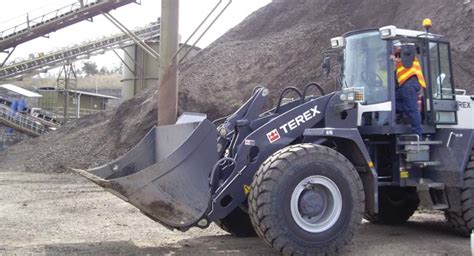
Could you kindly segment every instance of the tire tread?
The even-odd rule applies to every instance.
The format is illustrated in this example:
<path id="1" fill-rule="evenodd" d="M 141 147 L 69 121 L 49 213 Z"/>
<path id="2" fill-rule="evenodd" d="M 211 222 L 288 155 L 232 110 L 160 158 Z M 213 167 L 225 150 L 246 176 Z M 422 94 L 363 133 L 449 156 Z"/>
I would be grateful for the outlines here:
<path id="1" fill-rule="evenodd" d="M 452 229 L 456 232 L 463 236 L 469 236 L 472 229 L 474 229 L 474 187 L 464 187 L 460 189 L 461 193 L 461 197 L 460 199 L 462 210 L 460 211 L 451 211 L 449 210 L 445 211 L 445 216 Z M 468 163 L 466 169 L 464 173 L 464 186 L 466 186 L 466 183 L 471 183 L 474 178 L 474 159 L 474 149 L 473 149 L 469 158 L 470 161 Z"/>
<path id="2" fill-rule="evenodd" d="M 271 204 L 271 198 L 262 198 L 262 189 L 266 188 L 270 189 L 276 185 L 284 172 L 281 165 L 291 164 L 292 160 L 303 155 L 321 151 L 337 158 L 352 167 L 352 171 L 347 173 L 350 185 L 356 187 L 357 194 L 355 198 L 360 200 L 354 204 L 357 217 L 351 219 L 350 228 L 350 232 L 346 232 L 337 242 L 327 247 L 317 248 L 318 254 L 325 255 L 336 253 L 344 246 L 350 242 L 355 232 L 354 232 L 359 226 L 364 210 L 364 189 L 358 173 L 349 161 L 339 153 L 333 150 L 323 146 L 311 144 L 297 144 L 285 148 L 278 151 L 262 163 L 262 165 L 256 173 L 250 189 L 249 201 L 249 214 L 252 223 L 258 236 L 262 238 L 266 244 L 285 255 L 300 255 L 312 253 L 296 246 L 289 238 L 286 233 L 279 233 L 272 228 L 271 211 L 267 212 L 263 209 L 265 205 Z"/>

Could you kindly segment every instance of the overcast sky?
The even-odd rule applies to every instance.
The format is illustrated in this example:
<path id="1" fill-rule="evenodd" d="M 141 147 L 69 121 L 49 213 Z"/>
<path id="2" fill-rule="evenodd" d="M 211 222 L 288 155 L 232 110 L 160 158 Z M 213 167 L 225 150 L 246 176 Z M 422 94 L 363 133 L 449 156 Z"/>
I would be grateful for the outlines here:
<path id="1" fill-rule="evenodd" d="M 10 60 L 17 58 L 27 58 L 30 53 L 46 52 L 100 37 L 121 32 L 103 16 L 97 16 L 93 22 L 84 21 L 50 34 L 48 38 L 39 38 L 18 46 Z M 0 11 L 0 30 L 2 31 L 26 21 L 26 12 L 32 18 L 72 3 L 75 0 L 16 0 L 12 1 L 3 1 Z M 237 24 L 254 11 L 271 2 L 271 0 L 234 0 L 218 21 L 201 40 L 198 46 L 203 48 Z M 130 29 L 143 26 L 155 20 L 161 15 L 161 0 L 141 0 L 141 5 L 130 4 L 113 11 L 110 13 Z M 219 0 L 180 0 L 180 32 L 183 42 Z M 118 66 L 120 61 L 112 52 L 102 56 L 93 58 L 99 65 Z M 225 4 L 227 0 L 222 0 Z"/>

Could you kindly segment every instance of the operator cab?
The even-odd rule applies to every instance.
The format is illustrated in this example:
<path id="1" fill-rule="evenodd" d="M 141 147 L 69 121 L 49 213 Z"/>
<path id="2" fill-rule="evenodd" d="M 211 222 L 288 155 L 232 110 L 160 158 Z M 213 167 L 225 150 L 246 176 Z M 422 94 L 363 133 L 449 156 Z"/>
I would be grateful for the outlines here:
<path id="1" fill-rule="evenodd" d="M 420 91 L 418 104 L 422 117 L 423 133 L 434 133 L 437 125 L 446 124 L 453 125 L 457 124 L 457 105 L 455 99 L 449 42 L 445 41 L 441 36 L 433 34 L 428 31 L 429 26 L 425 26 L 426 31 L 419 31 L 399 29 L 394 26 L 388 26 L 378 29 L 368 29 L 349 32 L 339 37 L 331 38 L 331 47 L 337 51 L 339 68 L 337 80 L 342 89 L 341 100 L 347 103 L 355 103 L 357 107 L 357 125 L 362 134 L 411 134 L 411 126 L 397 116 L 395 92 L 396 86 L 395 66 L 390 57 L 393 52 L 395 46 L 410 46 L 421 65 L 427 88 Z"/>

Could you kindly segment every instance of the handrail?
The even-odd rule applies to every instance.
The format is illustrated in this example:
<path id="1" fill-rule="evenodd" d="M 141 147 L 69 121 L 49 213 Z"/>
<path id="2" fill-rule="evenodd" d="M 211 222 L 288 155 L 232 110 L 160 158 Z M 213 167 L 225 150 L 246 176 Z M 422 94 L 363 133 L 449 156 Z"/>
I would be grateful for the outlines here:
<path id="1" fill-rule="evenodd" d="M 82 8 L 84 8 L 97 3 L 101 2 L 101 0 L 85 0 L 83 7 L 79 2 L 75 2 L 54 10 L 42 15 L 36 17 L 32 19 L 28 17 L 28 14 L 26 14 L 26 22 L 19 24 L 4 30 L 0 32 L 0 38 L 5 38 L 16 33 L 18 31 L 25 29 L 29 29 L 33 25 L 39 24 L 47 20 L 57 18 L 61 16 L 61 15 L 65 15 L 73 12 Z M 11 30 L 13 32 L 6 34 L 6 32 Z M 21 29 L 16 30 L 20 27 Z"/>
<path id="2" fill-rule="evenodd" d="M 104 12 L 108 12 L 110 11 L 131 3 L 135 3 L 139 0 L 86 0 L 87 5 L 80 5 L 79 1 L 55 10 L 32 19 L 30 19 L 28 14 L 26 21 L 20 24 L 0 32 L 0 52 L 28 41 L 48 34 L 71 25 L 94 17 Z M 85 0 L 81 0 L 83 3 Z"/>
<path id="3" fill-rule="evenodd" d="M 32 135 L 38 136 L 42 134 L 46 131 L 45 127 L 40 123 L 32 118 L 29 117 L 21 113 L 13 111 L 7 107 L 3 106 L 0 105 L 0 120 L 2 119 L 6 121 L 11 124 L 15 125 L 22 128 L 24 132 L 26 132 Z M 17 127 L 11 127 L 15 129 Z"/>
<path id="4" fill-rule="evenodd" d="M 57 116 L 53 113 L 45 110 L 44 109 L 40 109 L 36 111 L 32 111 L 32 109 L 28 107 L 27 106 L 24 110 L 25 113 L 27 113 L 26 115 L 33 119 L 38 121 L 42 124 L 47 127 L 58 127 L 61 125 L 58 121 L 58 120 Z M 0 98 L 0 106 L 10 109 L 12 102 L 8 100 L 1 97 Z"/>
<path id="5" fill-rule="evenodd" d="M 455 89 L 455 94 L 458 95 L 464 95 L 462 96 L 466 95 L 467 91 L 468 90 L 462 89 Z"/>

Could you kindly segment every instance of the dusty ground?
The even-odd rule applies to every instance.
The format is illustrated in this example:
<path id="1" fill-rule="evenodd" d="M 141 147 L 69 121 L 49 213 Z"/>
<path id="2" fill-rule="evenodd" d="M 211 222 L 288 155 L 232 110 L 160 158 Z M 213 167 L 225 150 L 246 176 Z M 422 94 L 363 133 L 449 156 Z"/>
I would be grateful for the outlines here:
<path id="1" fill-rule="evenodd" d="M 269 249 L 257 238 L 235 238 L 228 235 L 217 227 L 212 225 L 208 230 L 193 229 L 185 233 L 170 231 L 152 221 L 131 206 L 80 177 L 70 174 L 53 174 L 18 172 L 0 172 L 0 254 L 52 254 L 85 255 L 103 254 L 112 255 L 133 255 L 138 254 L 165 255 L 275 255 L 273 251 Z M 375 225 L 364 222 L 358 234 L 351 245 L 344 250 L 343 255 L 470 255 L 469 239 L 459 237 L 452 233 L 444 221 L 442 214 L 429 214 L 417 213 L 406 226 L 394 227 Z"/>

